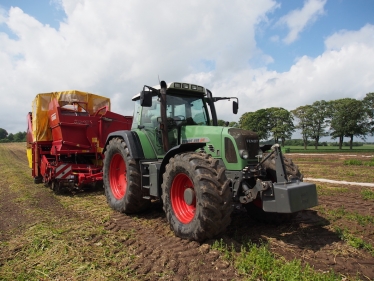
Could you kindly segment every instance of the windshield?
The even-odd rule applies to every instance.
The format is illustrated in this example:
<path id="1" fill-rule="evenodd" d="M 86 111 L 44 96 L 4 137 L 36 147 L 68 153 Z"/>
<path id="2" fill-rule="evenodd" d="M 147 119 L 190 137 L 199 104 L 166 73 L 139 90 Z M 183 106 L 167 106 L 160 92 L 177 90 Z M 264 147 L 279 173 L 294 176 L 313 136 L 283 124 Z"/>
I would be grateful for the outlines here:
<path id="1" fill-rule="evenodd" d="M 206 114 L 206 108 L 204 103 L 202 99 L 198 97 L 188 97 L 184 96 L 182 97 L 167 95 L 167 108 L 166 113 L 168 118 L 172 118 L 175 120 L 185 120 L 187 125 L 209 125 L 209 118 Z"/>

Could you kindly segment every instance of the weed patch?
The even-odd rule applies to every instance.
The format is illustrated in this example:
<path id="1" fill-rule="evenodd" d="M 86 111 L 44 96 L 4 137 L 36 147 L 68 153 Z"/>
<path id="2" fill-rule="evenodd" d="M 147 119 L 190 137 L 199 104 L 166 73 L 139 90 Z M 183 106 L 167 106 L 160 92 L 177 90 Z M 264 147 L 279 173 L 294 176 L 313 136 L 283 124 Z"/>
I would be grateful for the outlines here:
<path id="1" fill-rule="evenodd" d="M 374 250 L 373 246 L 369 243 L 366 242 L 362 239 L 358 237 L 356 237 L 352 234 L 346 229 L 342 229 L 339 227 L 335 227 L 335 231 L 341 240 L 345 241 L 351 246 L 357 249 L 364 249 L 368 251 L 373 257 L 374 255 Z"/>
<path id="2" fill-rule="evenodd" d="M 222 241 L 215 241 L 212 248 L 222 252 L 224 257 L 233 264 L 240 274 L 247 280 L 327 280 L 340 280 L 340 278 L 332 271 L 325 273 L 316 272 L 313 268 L 308 265 L 302 265 L 300 260 L 287 261 L 282 257 L 276 256 L 270 252 L 268 244 L 262 243 L 259 245 L 249 242 L 241 248 L 240 252 L 238 253 L 231 247 L 227 245 Z"/>
<path id="3" fill-rule="evenodd" d="M 330 220 L 335 221 L 339 220 L 340 219 L 346 219 L 350 221 L 354 221 L 358 223 L 360 225 L 365 226 L 369 224 L 374 224 L 374 217 L 369 215 L 362 215 L 356 212 L 352 212 L 348 211 L 342 206 L 336 209 L 327 209 L 323 207 L 317 207 L 318 209 L 322 214 L 326 214 Z"/>
<path id="4" fill-rule="evenodd" d="M 374 200 L 374 191 L 369 189 L 365 189 L 361 191 L 361 195 L 364 200 Z"/>
<path id="5" fill-rule="evenodd" d="M 363 162 L 360 160 L 352 159 L 348 159 L 350 160 L 346 160 L 342 163 L 344 163 L 344 165 L 350 165 L 359 166 L 363 165 Z"/>

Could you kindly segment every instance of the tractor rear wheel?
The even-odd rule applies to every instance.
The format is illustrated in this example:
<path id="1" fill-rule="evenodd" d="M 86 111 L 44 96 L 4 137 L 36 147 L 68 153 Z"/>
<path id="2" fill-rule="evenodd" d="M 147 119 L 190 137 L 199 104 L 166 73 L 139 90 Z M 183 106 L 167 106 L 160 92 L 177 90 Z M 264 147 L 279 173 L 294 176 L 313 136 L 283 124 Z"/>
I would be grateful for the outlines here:
<path id="1" fill-rule="evenodd" d="M 278 224 L 285 223 L 290 221 L 297 216 L 298 212 L 294 213 L 281 213 L 267 212 L 263 211 L 262 204 L 262 200 L 257 199 L 250 203 L 244 205 L 250 217 L 255 220 L 259 222 L 265 223 Z M 291 159 L 284 157 L 283 158 L 288 180 L 289 179 L 297 179 L 302 182 L 303 176 L 298 168 Z M 274 154 L 262 164 L 266 170 L 269 181 L 270 179 L 272 182 L 276 182 L 276 171 L 275 156 Z"/>
<path id="2" fill-rule="evenodd" d="M 228 181 L 225 174 L 225 168 L 219 164 L 219 161 L 206 154 L 191 152 L 177 155 L 170 159 L 163 176 L 162 191 L 163 207 L 171 229 L 179 237 L 191 240 L 201 241 L 214 236 L 224 231 L 229 224 L 231 220 L 230 216 L 232 211 L 232 196 Z"/>
<path id="3" fill-rule="evenodd" d="M 141 180 L 138 161 L 131 156 L 128 146 L 124 140 L 119 138 L 112 138 L 106 148 L 105 156 L 103 166 L 103 183 L 108 204 L 111 208 L 120 212 L 127 213 L 129 214 L 141 211 L 147 208 L 150 203 L 150 201 L 143 198 L 141 186 Z"/>

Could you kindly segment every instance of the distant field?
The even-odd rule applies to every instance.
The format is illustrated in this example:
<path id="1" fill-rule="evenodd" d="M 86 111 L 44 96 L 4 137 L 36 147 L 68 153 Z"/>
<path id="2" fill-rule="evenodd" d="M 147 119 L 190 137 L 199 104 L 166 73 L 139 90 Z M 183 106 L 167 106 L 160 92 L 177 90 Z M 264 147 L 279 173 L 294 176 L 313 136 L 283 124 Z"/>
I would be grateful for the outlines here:
<path id="1" fill-rule="evenodd" d="M 366 144 L 362 146 L 354 146 L 353 145 L 352 150 L 348 147 L 344 145 L 340 151 L 338 146 L 319 146 L 318 149 L 315 149 L 314 146 L 308 146 L 306 150 L 301 146 L 287 146 L 283 147 L 290 150 L 289 153 L 325 153 L 332 152 L 330 153 L 342 152 L 347 153 L 368 152 L 373 152 L 374 154 L 374 144 Z"/>

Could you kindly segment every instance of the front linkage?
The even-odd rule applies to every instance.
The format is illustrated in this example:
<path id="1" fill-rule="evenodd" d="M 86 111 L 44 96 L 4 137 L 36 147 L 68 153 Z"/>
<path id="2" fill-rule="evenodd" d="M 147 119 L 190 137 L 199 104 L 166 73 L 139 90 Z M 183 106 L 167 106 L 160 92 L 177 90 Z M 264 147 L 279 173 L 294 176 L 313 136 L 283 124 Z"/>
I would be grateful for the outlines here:
<path id="1" fill-rule="evenodd" d="M 287 177 L 287 172 L 282 153 L 279 144 L 274 144 L 271 148 L 272 152 L 265 157 L 258 165 L 252 168 L 250 167 L 245 167 L 242 172 L 242 185 L 243 195 L 239 197 L 240 203 L 245 204 L 251 203 L 260 196 L 262 203 L 263 210 L 266 212 L 287 213 L 292 213 L 316 206 L 318 203 L 316 185 L 312 183 L 305 183 L 301 181 L 303 179 L 291 176 Z M 256 178 L 255 185 L 251 188 L 247 180 L 252 178 Z M 273 160 L 269 159 L 274 155 Z"/>

